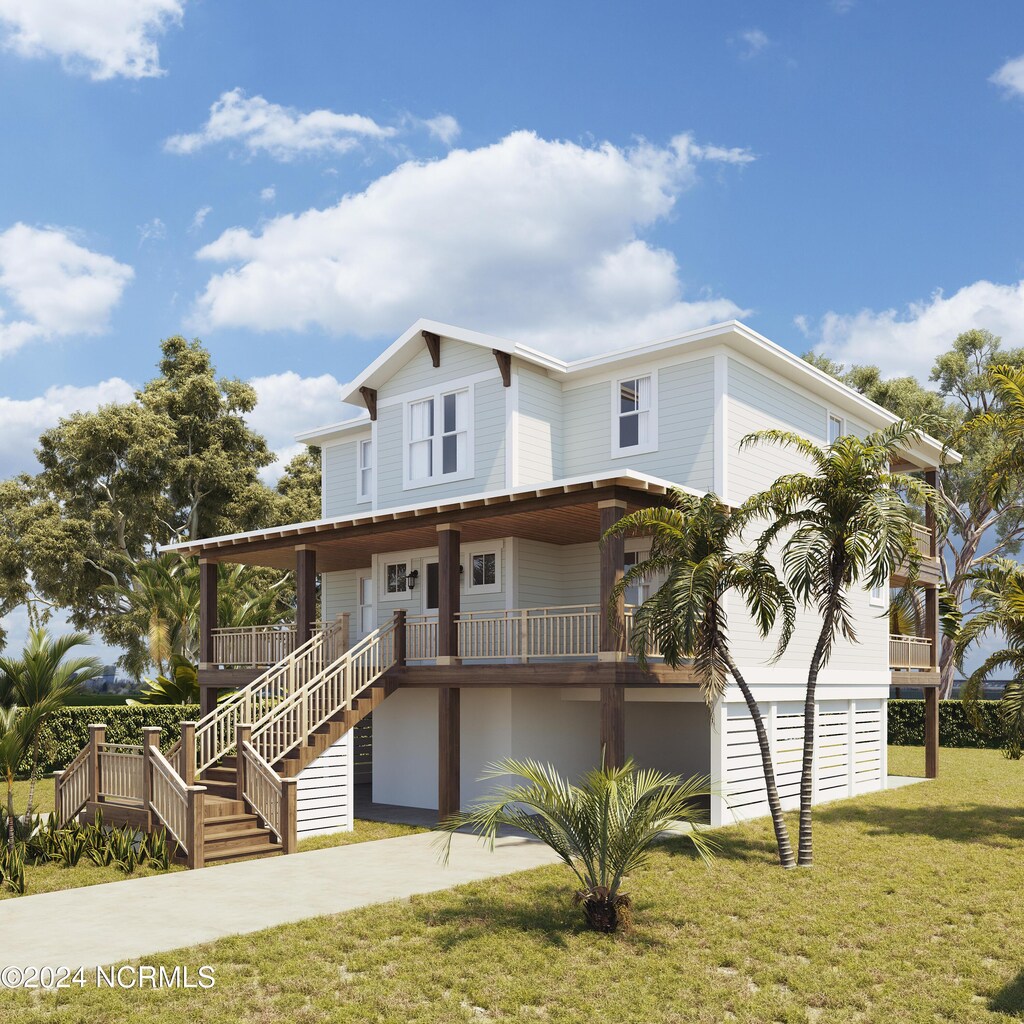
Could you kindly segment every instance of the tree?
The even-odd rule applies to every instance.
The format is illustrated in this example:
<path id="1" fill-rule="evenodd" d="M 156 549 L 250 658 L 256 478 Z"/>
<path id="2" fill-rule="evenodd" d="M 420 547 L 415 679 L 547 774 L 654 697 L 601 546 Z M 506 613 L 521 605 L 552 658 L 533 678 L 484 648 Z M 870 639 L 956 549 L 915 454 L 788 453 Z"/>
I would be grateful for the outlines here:
<path id="1" fill-rule="evenodd" d="M 321 450 L 311 446 L 293 457 L 285 467 L 276 489 L 279 496 L 278 509 L 275 519 L 276 523 L 287 524 L 312 521 L 321 518 Z"/>
<path id="2" fill-rule="evenodd" d="M 826 358 L 809 354 L 803 358 L 961 453 L 964 461 L 939 468 L 938 489 L 949 527 L 940 536 L 939 552 L 944 586 L 957 606 L 963 607 L 975 570 L 989 558 L 1018 553 L 1024 534 L 1024 474 L 1020 460 L 1011 471 L 1004 471 L 1012 462 L 1005 449 L 1005 437 L 986 417 L 1001 406 L 992 369 L 1000 365 L 1024 367 L 1024 348 L 1003 349 L 1001 339 L 984 330 L 969 330 L 958 335 L 948 351 L 937 356 L 930 378 L 938 390 L 925 389 L 913 378 L 884 379 L 876 366 L 855 366 L 849 370 Z M 955 636 L 944 632 L 940 655 L 941 697 L 951 696 L 956 664 Z M 981 417 L 982 422 L 977 428 L 970 425 Z"/>
<path id="3" fill-rule="evenodd" d="M 22 707 L 33 724 L 29 729 L 27 742 L 30 749 L 30 779 L 28 801 L 28 815 L 32 813 L 38 769 L 40 732 L 53 713 L 66 705 L 70 697 L 79 690 L 82 683 L 100 674 L 103 666 L 93 657 L 68 657 L 76 648 L 90 644 L 89 637 L 83 633 L 72 633 L 53 638 L 42 628 L 30 630 L 27 644 L 20 658 L 0 657 L 0 707 Z"/>
<path id="4" fill-rule="evenodd" d="M 447 833 L 445 862 L 454 832 L 466 827 L 493 843 L 499 827 L 505 825 L 525 832 L 549 846 L 575 874 L 579 884 L 573 903 L 581 905 L 589 928 L 603 932 L 614 932 L 627 921 L 631 900 L 621 889 L 624 876 L 643 867 L 654 844 L 666 830 L 682 823 L 692 826 L 687 836 L 703 859 L 709 859 L 714 848 L 713 840 L 701 831 L 701 799 L 709 794 L 707 778 L 683 779 L 656 771 L 637 769 L 631 760 L 621 768 L 603 767 L 586 772 L 578 785 L 570 784 L 551 765 L 508 759 L 489 766 L 483 778 L 517 776 L 525 780 L 525 785 L 503 785 L 469 811 L 456 813 L 438 826 Z"/>
<path id="5" fill-rule="evenodd" d="M 17 772 L 28 754 L 32 743 L 32 738 L 38 730 L 40 711 L 14 707 L 0 707 L 0 770 L 5 780 L 7 788 L 7 845 L 9 850 L 15 846 L 14 782 Z"/>
<path id="6" fill-rule="evenodd" d="M 1014 676 L 1005 686 L 999 705 L 999 715 L 1003 731 L 1003 748 L 1009 757 L 1019 760 L 1024 752 L 1024 569 L 1015 561 L 1003 558 L 986 561 L 972 575 L 972 600 L 978 610 L 961 629 L 956 647 L 958 664 L 962 662 L 965 653 L 988 634 L 997 633 L 1003 637 L 1003 646 L 987 656 L 966 681 L 962 697 L 968 715 L 977 727 L 982 726 L 977 702 L 982 698 L 984 685 L 993 670 L 1009 668 Z"/>
<path id="7" fill-rule="evenodd" d="M 819 671 L 828 662 L 837 636 L 856 642 L 856 626 L 847 595 L 852 588 L 888 587 L 890 576 L 906 562 L 911 581 L 917 576 L 921 560 L 914 537 L 915 513 L 903 496 L 919 506 L 938 507 L 938 494 L 916 478 L 888 470 L 920 432 L 903 421 L 861 438 L 846 434 L 825 448 L 789 430 L 764 430 L 745 436 L 740 448 L 767 443 L 796 451 L 808 461 L 813 472 L 796 472 L 778 478 L 767 491 L 751 496 L 739 512 L 746 521 L 768 522 L 757 544 L 761 554 L 778 541 L 782 543 L 782 570 L 795 599 L 814 609 L 822 622 L 808 668 L 805 694 L 798 853 L 798 866 L 812 865 L 811 805 L 813 790 L 815 696 Z"/>
<path id="8" fill-rule="evenodd" d="M 645 667 L 649 649 L 658 649 L 670 667 L 677 667 L 686 659 L 693 658 L 704 698 L 712 710 L 721 697 L 730 675 L 739 687 L 755 725 L 780 862 L 787 869 L 796 865 L 777 789 L 770 744 L 759 705 L 731 653 L 723 599 L 731 590 L 739 593 L 763 637 L 767 637 L 781 617 L 781 633 L 774 659 L 782 655 L 792 634 L 795 617 L 794 600 L 763 553 L 734 551 L 743 524 L 713 493 L 698 498 L 673 489 L 668 507 L 643 509 L 624 517 L 604 535 L 651 536 L 650 555 L 627 570 L 614 589 L 616 600 L 629 587 L 649 579 L 665 576 L 662 585 L 634 612 L 631 648 L 639 663 Z"/>

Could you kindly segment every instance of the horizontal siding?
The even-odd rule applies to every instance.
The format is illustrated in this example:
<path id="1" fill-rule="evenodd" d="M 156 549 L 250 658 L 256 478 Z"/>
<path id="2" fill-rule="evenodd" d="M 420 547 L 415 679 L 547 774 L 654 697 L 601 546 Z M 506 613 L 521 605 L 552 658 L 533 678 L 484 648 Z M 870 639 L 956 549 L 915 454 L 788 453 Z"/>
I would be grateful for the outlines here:
<path id="1" fill-rule="evenodd" d="M 440 366 L 435 368 L 424 343 L 416 348 L 410 360 L 378 388 L 378 402 L 423 388 L 442 387 L 459 378 L 492 371 L 497 374 L 498 370 L 495 358 L 490 350 L 457 341 L 442 339 Z"/>
<path id="2" fill-rule="evenodd" d="M 562 450 L 562 391 L 559 383 L 536 371 L 522 367 L 516 370 L 518 381 L 518 466 L 516 482 L 520 484 L 539 483 L 561 478 L 563 461 Z"/>
<path id="3" fill-rule="evenodd" d="M 365 509 L 369 507 L 368 502 L 357 503 L 356 498 L 357 441 L 371 437 L 368 429 L 356 437 L 341 443 L 326 446 L 323 450 L 323 473 L 322 488 L 324 513 L 327 518 L 352 514 L 361 508 Z"/>
<path id="4" fill-rule="evenodd" d="M 618 469 L 632 469 L 700 490 L 710 489 L 713 481 L 714 451 L 714 361 L 709 357 L 660 368 L 658 372 L 658 452 L 611 458 L 613 380 L 604 380 L 591 385 L 565 390 L 563 399 L 564 473 L 568 476 Z"/>
<path id="5" fill-rule="evenodd" d="M 325 751 L 298 775 L 296 793 L 298 836 L 303 837 L 353 830 L 352 732 L 350 731 Z"/>
<path id="6" fill-rule="evenodd" d="M 596 543 L 564 546 L 521 539 L 517 544 L 516 577 L 518 607 L 550 607 L 598 603 L 600 598 L 600 580 L 599 551 Z"/>
<path id="7" fill-rule="evenodd" d="M 369 575 L 371 571 L 369 563 L 364 570 L 345 570 L 321 573 L 321 587 L 323 614 L 326 621 L 332 621 L 340 614 L 347 612 L 350 616 L 351 631 L 350 636 L 354 642 L 357 635 L 358 594 L 357 583 L 359 577 Z"/>

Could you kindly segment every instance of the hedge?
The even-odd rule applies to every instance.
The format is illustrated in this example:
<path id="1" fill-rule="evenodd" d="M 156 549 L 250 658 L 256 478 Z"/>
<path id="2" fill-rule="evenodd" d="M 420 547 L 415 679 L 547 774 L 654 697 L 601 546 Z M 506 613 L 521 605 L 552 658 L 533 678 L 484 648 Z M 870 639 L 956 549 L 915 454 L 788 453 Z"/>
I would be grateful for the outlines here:
<path id="1" fill-rule="evenodd" d="M 975 748 L 1001 748 L 1003 735 L 998 715 L 999 701 L 980 701 L 979 708 L 983 728 L 977 729 L 969 722 L 961 700 L 941 700 L 939 704 L 939 746 Z M 889 699 L 888 704 L 888 743 L 894 745 L 924 745 L 924 701 L 911 699 Z"/>
<path id="2" fill-rule="evenodd" d="M 105 722 L 107 743 L 141 744 L 142 726 L 161 726 L 161 746 L 166 747 L 180 735 L 180 722 L 197 720 L 200 711 L 199 704 L 185 705 L 139 705 L 96 707 L 66 707 L 54 713 L 49 719 L 41 734 L 40 753 L 40 773 L 45 774 L 64 769 L 89 740 L 88 725 Z M 22 767 L 26 775 L 30 765 L 26 762 Z"/>

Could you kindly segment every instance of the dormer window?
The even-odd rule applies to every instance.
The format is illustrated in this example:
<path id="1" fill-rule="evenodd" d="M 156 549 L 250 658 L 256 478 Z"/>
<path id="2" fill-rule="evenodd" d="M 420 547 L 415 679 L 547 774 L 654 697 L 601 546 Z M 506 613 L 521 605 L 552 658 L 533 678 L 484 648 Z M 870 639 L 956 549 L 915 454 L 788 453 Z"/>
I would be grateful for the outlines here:
<path id="1" fill-rule="evenodd" d="M 613 399 L 614 416 L 613 420 L 612 457 L 651 452 L 657 449 L 656 379 L 654 374 L 645 374 L 619 380 L 614 384 Z"/>
<path id="2" fill-rule="evenodd" d="M 470 394 L 468 388 L 430 396 L 409 402 L 406 407 L 406 486 L 420 486 L 443 480 L 458 479 L 471 475 Z"/>

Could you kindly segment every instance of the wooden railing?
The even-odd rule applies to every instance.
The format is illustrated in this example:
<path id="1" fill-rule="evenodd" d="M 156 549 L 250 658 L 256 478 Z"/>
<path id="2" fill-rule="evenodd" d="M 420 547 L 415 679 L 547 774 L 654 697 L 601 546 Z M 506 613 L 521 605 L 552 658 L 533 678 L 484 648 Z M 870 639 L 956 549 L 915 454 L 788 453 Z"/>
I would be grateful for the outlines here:
<path id="1" fill-rule="evenodd" d="M 97 754 L 99 773 L 97 796 L 101 799 L 136 804 L 142 807 L 144 803 L 143 782 L 143 745 L 112 744 L 103 742 L 98 745 Z"/>
<path id="2" fill-rule="evenodd" d="M 351 707 L 354 699 L 395 665 L 395 621 L 393 620 L 366 636 L 336 661 L 280 702 L 252 728 L 252 744 L 269 764 L 273 765 L 289 752 L 305 742 L 312 733 L 331 718 Z"/>
<path id="3" fill-rule="evenodd" d="M 632 640 L 635 606 L 626 606 L 624 617 L 625 627 L 625 647 L 627 654 L 632 654 L 631 642 Z M 654 658 L 661 657 L 661 653 L 657 641 L 648 644 L 646 655 L 649 658 Z"/>
<path id="4" fill-rule="evenodd" d="M 461 612 L 458 616 L 458 655 L 467 660 L 517 660 L 575 658 L 597 655 L 600 627 L 598 606 L 590 605 L 567 606 L 472 612 Z"/>
<path id="5" fill-rule="evenodd" d="M 69 764 L 65 770 L 54 773 L 55 791 L 55 811 L 58 821 L 62 826 L 78 815 L 90 798 L 90 757 L 92 750 L 91 744 L 86 744 Z"/>
<path id="6" fill-rule="evenodd" d="M 197 790 L 205 791 L 205 787 L 188 787 L 161 752 L 158 747 L 150 748 L 150 763 L 151 791 L 149 795 L 150 807 L 185 854 L 189 854 L 196 845 L 194 822 L 195 817 L 194 806 Z"/>
<path id="7" fill-rule="evenodd" d="M 234 692 L 218 703 L 216 708 L 197 722 L 195 732 L 195 766 L 179 765 L 183 778 L 189 779 L 213 765 L 234 748 L 237 727 L 242 724 L 256 726 L 272 715 L 277 704 L 302 687 L 341 655 L 346 623 L 336 622 L 319 632 L 248 685 Z M 177 749 L 172 747 L 172 753 L 177 754 Z"/>
<path id="8" fill-rule="evenodd" d="M 438 637 L 438 618 L 436 614 L 430 615 L 410 615 L 406 617 L 406 630 L 407 660 L 414 661 L 433 660 L 437 657 Z"/>
<path id="9" fill-rule="evenodd" d="M 915 543 L 919 551 L 924 557 L 931 557 L 932 534 L 930 530 L 924 526 L 912 525 L 911 528 Z"/>
<path id="10" fill-rule="evenodd" d="M 295 623 L 280 623 L 271 625 L 218 627 L 212 630 L 214 664 L 219 665 L 254 668 L 274 666 L 288 656 L 296 647 L 297 628 Z M 314 633 L 331 630 L 334 637 L 339 638 L 339 628 L 348 615 L 342 615 L 333 623 L 311 623 Z M 344 645 L 333 657 L 339 656 L 348 645 L 346 636 L 343 641 Z"/>
<path id="11" fill-rule="evenodd" d="M 282 844 L 284 854 L 293 852 L 297 838 L 296 811 L 297 779 L 282 779 L 245 736 L 248 732 L 245 726 L 241 728 L 237 745 L 238 757 L 237 763 L 239 792 Z"/>
<path id="12" fill-rule="evenodd" d="M 931 639 L 904 635 L 890 635 L 889 648 L 890 669 L 927 669 L 933 666 Z"/>

